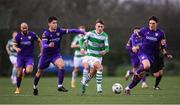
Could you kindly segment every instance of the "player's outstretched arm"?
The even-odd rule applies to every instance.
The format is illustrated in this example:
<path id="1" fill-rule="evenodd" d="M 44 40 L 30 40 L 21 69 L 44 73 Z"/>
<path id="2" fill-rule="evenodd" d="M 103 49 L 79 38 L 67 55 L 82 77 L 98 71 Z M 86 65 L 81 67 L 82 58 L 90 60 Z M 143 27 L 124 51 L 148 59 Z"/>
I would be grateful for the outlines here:
<path id="1" fill-rule="evenodd" d="M 11 51 L 10 53 L 9 46 L 9 40 L 8 43 L 6 45 L 6 50 L 9 55 L 10 55 Z"/>
<path id="2" fill-rule="evenodd" d="M 13 48 L 17 51 L 15 52 L 20 52 L 21 50 L 18 46 L 19 37 L 18 39 L 17 35 L 15 39 L 13 42 Z"/>
<path id="3" fill-rule="evenodd" d="M 78 29 L 67 29 L 67 33 L 71 33 L 69 34 L 73 33 L 80 34 L 85 34 L 85 32 Z"/>

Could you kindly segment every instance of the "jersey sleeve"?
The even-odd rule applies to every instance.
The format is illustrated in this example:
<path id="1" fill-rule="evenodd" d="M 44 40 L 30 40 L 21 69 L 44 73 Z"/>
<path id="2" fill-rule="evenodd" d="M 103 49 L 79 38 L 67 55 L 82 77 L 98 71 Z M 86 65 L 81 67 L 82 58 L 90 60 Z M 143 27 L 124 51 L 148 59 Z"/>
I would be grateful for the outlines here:
<path id="1" fill-rule="evenodd" d="M 131 42 L 132 44 L 131 40 L 131 36 L 128 40 L 128 42 L 126 44 L 126 49 L 131 50 L 132 49 L 131 46 Z"/>
<path id="2" fill-rule="evenodd" d="M 161 47 L 162 49 L 166 49 L 167 47 L 166 39 L 165 34 L 162 30 L 160 38 Z"/>
<path id="3" fill-rule="evenodd" d="M 85 45 L 84 44 L 86 43 L 84 43 L 88 38 L 90 34 L 90 32 L 87 32 L 84 37 L 81 37 L 79 41 L 80 49 L 85 49 Z"/>
<path id="4" fill-rule="evenodd" d="M 48 46 L 48 35 L 46 31 L 44 31 L 44 33 L 42 35 L 42 46 L 43 48 L 47 48 Z"/>
<path id="5" fill-rule="evenodd" d="M 138 33 L 138 35 L 143 37 L 146 29 L 145 27 L 142 27 Z"/>
<path id="6" fill-rule="evenodd" d="M 137 34 L 132 34 L 131 38 L 132 46 L 132 47 L 136 46 L 136 41 L 135 43 L 136 35 Z"/>
<path id="7" fill-rule="evenodd" d="M 39 37 L 35 32 L 31 32 L 33 33 L 33 38 L 36 42 L 39 38 Z"/>
<path id="8" fill-rule="evenodd" d="M 60 29 L 59 30 L 62 35 L 69 33 L 68 32 L 68 30 L 63 28 L 62 28 Z"/>
<path id="9" fill-rule="evenodd" d="M 66 29 L 67 31 L 67 33 L 73 33 L 80 34 L 84 34 L 86 33 L 78 29 Z"/>
<path id="10" fill-rule="evenodd" d="M 18 45 L 20 43 L 20 39 L 19 35 L 16 35 L 15 40 L 13 40 L 13 44 Z"/>

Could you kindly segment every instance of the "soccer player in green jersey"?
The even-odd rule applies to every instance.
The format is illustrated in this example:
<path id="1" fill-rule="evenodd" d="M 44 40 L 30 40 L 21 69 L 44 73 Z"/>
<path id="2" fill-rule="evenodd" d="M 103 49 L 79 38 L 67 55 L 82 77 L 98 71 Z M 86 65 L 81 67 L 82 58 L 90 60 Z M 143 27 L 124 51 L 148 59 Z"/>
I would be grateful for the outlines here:
<path id="1" fill-rule="evenodd" d="M 78 72 L 80 71 L 80 67 L 82 64 L 82 59 L 84 55 L 81 54 L 80 49 L 79 41 L 81 37 L 82 38 L 84 35 L 83 34 L 79 34 L 75 36 L 71 44 L 71 48 L 75 49 L 74 56 L 74 60 L 73 58 L 74 64 L 74 70 L 72 71 L 72 75 L 71 86 L 72 88 L 76 87 L 75 83 L 77 78 Z M 79 29 L 85 32 L 85 26 L 81 25 L 80 27 L 79 25 Z"/>
<path id="2" fill-rule="evenodd" d="M 14 41 L 17 34 L 17 33 L 15 30 L 12 34 L 12 38 L 9 40 L 8 41 L 6 45 L 6 50 L 9 56 L 9 58 L 13 66 L 12 70 L 11 79 L 12 84 L 16 84 L 16 77 L 17 69 L 16 71 L 17 61 L 17 53 L 15 49 L 13 47 L 13 39 Z"/>
<path id="3" fill-rule="evenodd" d="M 102 93 L 102 79 L 103 67 L 101 63 L 102 63 L 102 59 L 103 55 L 104 55 L 109 52 L 109 47 L 108 36 L 104 31 L 104 23 L 103 21 L 98 19 L 99 20 L 96 20 L 95 28 L 96 29 L 88 32 L 87 32 L 85 36 L 81 39 L 80 40 L 80 45 L 81 53 L 84 54 L 85 54 L 86 51 L 86 55 L 83 59 L 83 63 L 84 71 L 86 70 L 87 72 L 89 69 L 89 65 L 91 69 L 92 68 L 89 73 L 87 77 L 82 79 L 82 94 L 84 94 L 86 89 L 86 85 L 92 78 L 96 73 L 97 88 L 97 92 L 100 93 Z M 85 51 L 84 44 L 86 44 L 86 49 Z M 85 41 L 86 43 L 83 42 Z"/>

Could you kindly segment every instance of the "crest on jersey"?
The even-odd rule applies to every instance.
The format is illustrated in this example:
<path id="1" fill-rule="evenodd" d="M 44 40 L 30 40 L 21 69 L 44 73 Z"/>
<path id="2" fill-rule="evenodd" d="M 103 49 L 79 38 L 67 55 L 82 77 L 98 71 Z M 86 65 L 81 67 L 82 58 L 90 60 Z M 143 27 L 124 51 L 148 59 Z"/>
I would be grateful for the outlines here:
<path id="1" fill-rule="evenodd" d="M 31 39 L 31 36 L 28 36 L 28 39 Z"/>
<path id="2" fill-rule="evenodd" d="M 57 36 L 60 36 L 60 33 L 56 33 Z"/>
<path id="3" fill-rule="evenodd" d="M 158 36 L 158 33 L 155 33 L 155 36 Z"/>
<path id="4" fill-rule="evenodd" d="M 22 40 L 24 38 L 21 37 L 20 39 Z"/>
<path id="5" fill-rule="evenodd" d="M 146 58 L 144 57 L 146 56 L 142 56 L 142 59 Z"/>
<path id="6" fill-rule="evenodd" d="M 52 37 L 52 34 L 50 34 L 50 37 Z"/>

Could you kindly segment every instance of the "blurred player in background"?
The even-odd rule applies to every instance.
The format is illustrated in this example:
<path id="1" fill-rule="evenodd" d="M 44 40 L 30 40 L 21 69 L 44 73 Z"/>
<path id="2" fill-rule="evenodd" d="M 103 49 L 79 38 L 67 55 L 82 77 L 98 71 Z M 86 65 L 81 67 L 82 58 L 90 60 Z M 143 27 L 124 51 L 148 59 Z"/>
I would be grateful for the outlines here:
<path id="1" fill-rule="evenodd" d="M 7 44 L 6 45 L 6 50 L 9 56 L 9 58 L 13 66 L 11 76 L 11 80 L 12 84 L 16 84 L 16 77 L 17 69 L 16 71 L 17 61 L 17 53 L 15 49 L 13 47 L 13 41 L 14 41 L 17 34 L 17 33 L 15 30 L 12 34 L 12 39 L 8 40 Z"/>
<path id="2" fill-rule="evenodd" d="M 68 90 L 63 86 L 64 76 L 65 71 L 64 68 L 65 65 L 60 52 L 61 52 L 61 41 L 64 34 L 73 33 L 82 34 L 86 33 L 85 32 L 78 29 L 63 29 L 58 27 L 58 21 L 56 17 L 53 16 L 48 18 L 48 29 L 45 30 L 42 36 L 42 45 L 43 49 L 42 54 L 39 60 L 38 69 L 38 70 L 34 78 L 34 82 L 33 89 L 34 89 L 33 93 L 34 95 L 38 95 L 38 83 L 44 69 L 48 67 L 50 63 L 52 63 L 58 67 L 58 88 L 57 90 L 61 92 L 67 92 Z"/>
<path id="3" fill-rule="evenodd" d="M 102 60 L 102 56 L 109 52 L 109 49 L 108 36 L 104 31 L 104 23 L 103 21 L 98 19 L 97 21 L 96 19 L 95 30 L 90 31 L 83 37 L 85 38 L 80 39 L 80 43 L 81 53 L 84 54 L 85 54 L 84 41 L 87 41 L 87 53 L 85 57 L 83 58 L 83 62 L 84 70 L 88 71 L 89 70 L 89 66 L 94 69 L 91 70 L 86 78 L 83 78 L 82 83 L 82 94 L 84 94 L 86 90 L 86 85 L 93 77 L 96 73 L 97 90 L 98 93 L 102 93 L 102 75 L 103 71 Z"/>
<path id="4" fill-rule="evenodd" d="M 17 53 L 17 71 L 18 69 L 17 74 L 17 87 L 15 93 L 15 94 L 19 94 L 20 92 L 20 88 L 22 77 L 23 72 L 23 68 L 27 69 L 25 70 L 25 74 L 30 74 L 33 70 L 34 62 L 34 58 L 33 56 L 34 44 L 36 40 L 39 44 L 40 50 L 41 48 L 41 39 L 37 36 L 35 32 L 29 31 L 29 28 L 27 23 L 23 22 L 22 24 L 21 22 L 20 29 L 21 31 L 19 32 L 15 38 L 14 42 L 13 47 L 16 51 Z"/>
<path id="5" fill-rule="evenodd" d="M 127 48 L 130 52 L 131 62 L 133 67 L 132 70 L 128 70 L 125 76 L 125 78 L 127 81 L 130 75 L 132 76 L 133 75 L 140 64 L 140 62 L 138 56 L 138 50 L 135 49 L 134 51 L 134 47 L 138 47 L 141 46 L 142 42 L 142 37 L 138 35 L 139 30 L 140 32 L 140 28 L 141 27 L 137 26 L 135 27 L 134 28 L 133 33 L 129 39 L 127 44 L 126 45 L 126 50 Z M 142 86 L 140 87 L 144 88 L 148 88 L 148 86 L 146 82 L 146 75 L 142 78 L 141 82 L 142 80 Z M 136 35 L 136 37 L 133 36 Z"/>
<path id="6" fill-rule="evenodd" d="M 81 37 L 82 38 L 84 35 L 83 34 L 79 34 L 75 36 L 71 44 L 71 48 L 75 49 L 74 56 L 74 60 L 73 58 L 74 62 L 74 69 L 72 73 L 71 87 L 73 88 L 77 86 L 75 85 L 78 73 L 80 70 L 80 66 L 82 66 L 82 59 L 84 55 L 81 54 L 80 49 L 79 41 Z M 81 26 L 83 25 L 79 26 L 79 29 L 85 32 L 86 30 L 85 31 L 85 26 Z"/>

